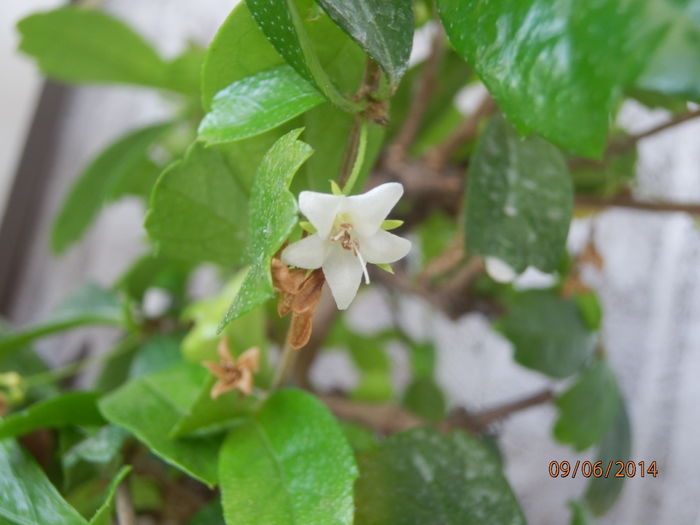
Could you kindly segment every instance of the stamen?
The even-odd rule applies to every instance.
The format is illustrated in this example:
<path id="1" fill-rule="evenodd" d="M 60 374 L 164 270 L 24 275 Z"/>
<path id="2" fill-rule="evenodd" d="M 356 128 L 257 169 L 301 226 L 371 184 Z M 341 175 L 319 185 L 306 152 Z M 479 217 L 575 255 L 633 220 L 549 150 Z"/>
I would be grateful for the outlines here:
<path id="1" fill-rule="evenodd" d="M 365 284 L 369 285 L 370 281 L 369 274 L 367 268 L 367 264 L 364 260 L 359 250 L 359 244 L 356 240 L 354 243 L 353 251 L 356 256 L 361 264 L 363 269 L 363 272 L 365 280 Z"/>

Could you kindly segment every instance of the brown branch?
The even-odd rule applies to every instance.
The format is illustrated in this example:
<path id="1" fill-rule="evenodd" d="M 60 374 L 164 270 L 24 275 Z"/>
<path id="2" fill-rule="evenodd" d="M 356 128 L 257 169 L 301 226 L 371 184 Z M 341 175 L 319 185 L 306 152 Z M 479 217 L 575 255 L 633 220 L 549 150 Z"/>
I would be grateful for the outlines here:
<path id="1" fill-rule="evenodd" d="M 408 113 L 392 145 L 388 147 L 387 164 L 395 169 L 404 161 L 408 150 L 415 138 L 431 101 L 431 97 L 437 86 L 437 78 L 440 64 L 444 49 L 444 34 L 441 28 L 438 28 L 432 38 L 429 56 L 425 62 L 417 88 Z"/>
<path id="2" fill-rule="evenodd" d="M 463 143 L 477 136 L 479 125 L 483 119 L 497 110 L 497 106 L 494 100 L 487 93 L 484 97 L 476 111 L 469 116 L 454 132 L 444 143 L 438 146 L 429 153 L 427 157 L 427 163 L 433 171 L 441 171 L 448 163 L 451 156 Z"/>
<path id="3" fill-rule="evenodd" d="M 700 108 L 692 111 L 679 115 L 666 122 L 651 128 L 641 133 L 630 135 L 625 138 L 610 144 L 605 153 L 606 157 L 621 153 L 634 147 L 637 143 L 646 138 L 693 119 L 700 117 Z"/>
<path id="4" fill-rule="evenodd" d="M 123 483 L 117 488 L 116 503 L 117 521 L 119 525 L 136 525 L 136 518 L 127 484 Z"/>
<path id="5" fill-rule="evenodd" d="M 612 207 L 619 207 L 644 211 L 663 212 L 681 212 L 693 215 L 700 215 L 700 203 L 680 203 L 657 201 L 642 201 L 636 200 L 627 194 L 607 198 L 588 195 L 577 195 L 575 201 L 578 206 L 600 209 Z"/>
<path id="6" fill-rule="evenodd" d="M 450 244 L 445 251 L 433 258 L 418 275 L 418 280 L 423 283 L 427 283 L 434 278 L 447 273 L 456 267 L 465 258 L 464 241 L 464 233 L 458 232 L 455 236 Z"/>

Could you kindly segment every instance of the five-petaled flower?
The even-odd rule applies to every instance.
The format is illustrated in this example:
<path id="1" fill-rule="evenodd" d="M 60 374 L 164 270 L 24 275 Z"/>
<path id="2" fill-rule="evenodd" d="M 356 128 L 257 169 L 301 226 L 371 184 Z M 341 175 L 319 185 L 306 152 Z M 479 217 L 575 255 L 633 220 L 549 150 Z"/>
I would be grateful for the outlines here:
<path id="1" fill-rule="evenodd" d="M 225 337 L 219 344 L 217 350 L 220 361 L 218 363 L 214 362 L 204 362 L 203 364 L 218 380 L 214 385 L 211 391 L 211 397 L 215 399 L 222 394 L 232 390 L 238 389 L 246 396 L 251 394 L 253 389 L 253 374 L 257 372 L 259 368 L 259 349 L 256 347 L 251 347 L 244 352 L 236 359 L 233 358 L 228 347 L 228 342 Z"/>
<path id="2" fill-rule="evenodd" d="M 410 241 L 390 233 L 382 228 L 384 220 L 403 194 L 403 186 L 398 183 L 385 183 L 363 194 L 354 196 L 337 195 L 303 191 L 299 197 L 299 208 L 317 232 L 286 247 L 280 256 L 285 264 L 306 269 L 322 269 L 338 308 L 346 309 L 354 299 L 364 274 L 366 283 L 370 283 L 366 266 L 368 263 L 379 264 L 392 263 L 407 255 L 411 247 Z"/>

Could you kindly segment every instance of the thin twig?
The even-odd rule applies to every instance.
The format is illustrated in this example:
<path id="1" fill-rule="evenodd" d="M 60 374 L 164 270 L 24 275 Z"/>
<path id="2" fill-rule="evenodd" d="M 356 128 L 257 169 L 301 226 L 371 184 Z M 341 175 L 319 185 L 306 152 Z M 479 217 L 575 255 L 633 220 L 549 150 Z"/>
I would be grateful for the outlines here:
<path id="1" fill-rule="evenodd" d="M 625 138 L 610 144 L 605 153 L 606 157 L 626 151 L 636 146 L 638 142 L 646 138 L 664 131 L 692 119 L 700 117 L 700 108 L 677 116 L 664 123 L 651 128 L 641 133 L 630 135 Z"/>
<path id="2" fill-rule="evenodd" d="M 458 232 L 445 250 L 431 260 L 419 274 L 417 279 L 421 282 L 426 283 L 438 276 L 446 274 L 456 267 L 465 257 L 464 242 L 464 233 Z"/>
<path id="3" fill-rule="evenodd" d="M 644 211 L 663 212 L 681 212 L 693 215 L 700 215 L 700 204 L 694 203 L 679 203 L 659 201 L 639 201 L 626 194 L 607 198 L 588 195 L 577 195 L 575 201 L 577 206 L 601 209 L 612 207 L 619 207 Z"/>
<path id="4" fill-rule="evenodd" d="M 119 525 L 136 525 L 136 518 L 127 484 L 123 483 L 117 488 L 116 503 L 117 520 Z"/>

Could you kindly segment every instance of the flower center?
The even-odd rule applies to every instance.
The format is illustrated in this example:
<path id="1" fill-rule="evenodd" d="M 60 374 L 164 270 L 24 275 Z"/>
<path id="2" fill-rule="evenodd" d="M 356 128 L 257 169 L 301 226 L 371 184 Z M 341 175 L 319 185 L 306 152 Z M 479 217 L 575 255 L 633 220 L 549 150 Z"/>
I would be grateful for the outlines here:
<path id="1" fill-rule="evenodd" d="M 344 214 L 339 214 L 336 218 L 333 228 L 331 232 L 330 241 L 335 242 L 339 242 L 342 248 L 352 252 L 361 264 L 366 284 L 370 283 L 369 276 L 365 262 L 360 251 L 360 246 L 359 241 L 353 233 L 353 225 L 349 222 Z"/>

